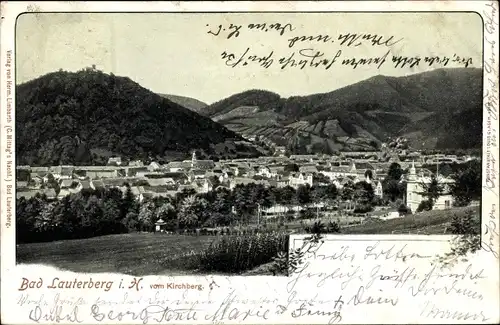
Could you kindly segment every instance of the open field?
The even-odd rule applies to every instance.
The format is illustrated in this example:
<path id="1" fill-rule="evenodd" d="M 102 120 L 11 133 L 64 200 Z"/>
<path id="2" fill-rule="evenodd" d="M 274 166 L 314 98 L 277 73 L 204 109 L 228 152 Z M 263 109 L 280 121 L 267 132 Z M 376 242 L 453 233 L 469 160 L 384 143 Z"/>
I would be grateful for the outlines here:
<path id="1" fill-rule="evenodd" d="M 213 235 L 199 237 L 176 235 L 168 235 L 156 233 L 133 233 L 129 234 L 109 235 L 85 239 L 58 241 L 54 242 L 22 244 L 17 246 L 17 263 L 34 263 L 51 265 L 63 269 L 78 272 L 116 272 L 136 275 L 159 274 L 186 274 L 177 263 L 168 265 L 167 260 L 181 259 L 182 255 L 191 251 L 199 251 L 209 246 L 214 239 Z"/>

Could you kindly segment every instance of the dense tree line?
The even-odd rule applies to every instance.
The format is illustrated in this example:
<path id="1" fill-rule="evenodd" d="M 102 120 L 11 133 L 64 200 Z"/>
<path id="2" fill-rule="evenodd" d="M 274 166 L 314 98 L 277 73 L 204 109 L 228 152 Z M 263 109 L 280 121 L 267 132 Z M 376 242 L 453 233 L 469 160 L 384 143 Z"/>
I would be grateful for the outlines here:
<path id="1" fill-rule="evenodd" d="M 111 75 L 90 68 L 74 73 L 61 71 L 48 74 L 36 79 L 17 86 L 16 91 L 16 154 L 17 164 L 44 165 L 73 164 L 77 165 L 97 163 L 102 163 L 102 156 L 113 154 L 128 158 L 140 158 L 145 160 L 151 157 L 162 157 L 172 152 L 188 153 L 191 149 L 201 149 L 208 154 L 215 154 L 214 144 L 223 143 L 227 140 L 243 140 L 240 136 L 208 118 L 197 114 L 145 89 L 128 78 Z M 237 148 L 241 151 L 246 148 Z"/>
<path id="2" fill-rule="evenodd" d="M 325 186 L 300 186 L 296 190 L 291 187 L 277 188 L 273 187 L 267 188 L 260 184 L 237 185 L 232 191 L 225 188 L 203 194 L 196 194 L 192 189 L 178 193 L 175 198 L 159 197 L 138 202 L 128 185 L 124 194 L 117 188 L 93 190 L 83 190 L 79 193 L 69 195 L 59 200 L 49 200 L 44 194 L 27 199 L 23 197 L 17 200 L 17 239 L 19 243 L 81 238 L 133 231 L 153 231 L 159 218 L 166 222 L 166 230 L 173 231 L 209 227 L 244 225 L 257 222 L 257 215 L 264 209 L 277 204 L 286 206 L 299 205 L 307 208 L 314 203 L 323 202 L 329 205 L 335 205 L 340 199 L 352 200 L 365 208 L 373 201 L 373 190 L 370 184 L 362 182 L 355 184 L 348 184 L 341 192 L 332 184 Z"/>

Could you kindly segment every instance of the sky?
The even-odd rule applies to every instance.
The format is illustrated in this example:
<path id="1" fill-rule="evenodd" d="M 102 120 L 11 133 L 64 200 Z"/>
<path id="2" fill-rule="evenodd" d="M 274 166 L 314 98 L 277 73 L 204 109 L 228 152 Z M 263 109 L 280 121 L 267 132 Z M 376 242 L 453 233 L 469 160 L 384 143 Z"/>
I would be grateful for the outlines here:
<path id="1" fill-rule="evenodd" d="M 20 84 L 56 70 L 77 71 L 95 64 L 97 69 L 120 76 L 126 76 L 153 92 L 192 97 L 209 104 L 247 89 L 263 89 L 275 92 L 285 97 L 328 92 L 377 75 L 400 76 L 427 71 L 443 66 L 421 63 L 414 66 L 395 67 L 391 56 L 445 56 L 471 59 L 469 67 L 482 67 L 482 20 L 473 13 L 222 13 L 30 13 L 19 16 L 16 27 L 16 83 Z M 328 64 L 302 69 L 288 65 L 281 70 L 286 61 L 279 62 L 281 58 L 307 59 L 310 64 L 311 57 L 318 52 L 324 56 L 314 58 L 315 62 L 324 58 L 330 60 L 339 55 L 327 70 Z M 235 63 L 248 48 L 247 56 L 265 57 L 272 53 L 266 62 L 273 61 L 266 69 L 260 63 L 244 60 L 234 67 L 228 66 L 222 54 L 234 54 Z M 348 33 L 359 35 L 374 34 L 382 36 L 380 44 L 389 39 L 388 44 L 374 45 L 368 40 L 360 41 L 361 37 L 349 47 L 337 38 Z M 389 53 L 381 67 L 372 60 L 372 64 L 353 66 L 340 64 L 345 59 L 380 58 Z M 329 35 L 328 41 L 297 41 L 291 48 L 289 40 L 295 37 Z M 267 23 L 268 31 L 248 29 L 249 24 Z M 241 26 L 238 36 L 227 37 L 231 26 Z M 276 23 L 286 26 L 283 33 L 268 27 Z M 446 67 L 464 67 L 463 63 L 450 62 Z M 220 33 L 216 34 L 222 24 Z"/>

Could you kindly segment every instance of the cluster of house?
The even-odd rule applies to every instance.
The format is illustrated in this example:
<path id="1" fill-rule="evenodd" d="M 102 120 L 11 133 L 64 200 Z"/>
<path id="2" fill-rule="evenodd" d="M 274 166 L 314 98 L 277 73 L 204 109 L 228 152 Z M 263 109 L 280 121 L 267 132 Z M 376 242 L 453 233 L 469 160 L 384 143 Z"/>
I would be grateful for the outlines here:
<path id="1" fill-rule="evenodd" d="M 199 193 L 204 193 L 224 187 L 230 190 L 241 184 L 261 184 L 267 187 L 283 187 L 290 186 L 294 188 L 307 184 L 311 186 L 334 184 L 340 188 L 346 183 L 363 181 L 372 182 L 376 196 L 382 196 L 383 191 L 379 176 L 384 177 L 389 164 L 380 165 L 357 161 L 353 159 L 341 159 L 337 157 L 310 155 L 293 155 L 289 157 L 263 157 L 252 159 L 237 159 L 215 162 L 211 160 L 199 160 L 193 152 L 192 160 L 174 161 L 161 165 L 155 162 L 145 165 L 139 161 L 133 161 L 123 166 L 119 157 L 110 158 L 107 166 L 56 166 L 48 167 L 18 166 L 16 172 L 17 197 L 31 197 L 42 192 L 50 198 L 61 198 L 72 193 L 76 193 L 84 189 L 110 188 L 114 187 L 125 191 L 125 184 L 129 184 L 133 193 L 141 200 L 158 196 L 172 196 L 186 189 L 191 189 Z"/>
<path id="2" fill-rule="evenodd" d="M 49 198 L 61 198 L 84 189 L 117 188 L 125 192 L 127 183 L 140 202 L 147 198 L 174 196 L 181 191 L 191 189 L 198 193 L 206 193 L 222 187 L 231 190 L 241 184 L 261 184 L 267 187 L 275 186 L 279 188 L 289 186 L 296 188 L 302 185 L 322 185 L 335 184 L 337 188 L 341 188 L 347 183 L 365 181 L 372 184 L 376 196 L 382 197 L 383 193 L 382 180 L 386 175 L 392 161 L 384 162 L 357 157 L 355 153 L 340 157 L 321 155 L 298 155 L 226 160 L 215 162 L 211 160 L 199 160 L 193 152 L 192 160 L 174 161 L 161 165 L 155 162 L 145 165 L 140 161 L 132 161 L 125 165 L 119 157 L 110 158 L 107 166 L 56 166 L 48 167 L 18 166 L 16 170 L 16 196 L 29 198 L 43 192 Z M 432 172 L 421 167 L 426 161 L 418 160 L 410 162 L 398 162 L 403 169 L 409 169 L 409 173 L 405 174 L 401 180 L 406 182 L 405 204 L 414 212 L 422 200 L 423 184 L 430 183 Z M 435 204 L 434 209 L 445 209 L 452 206 L 453 199 L 449 192 L 449 186 L 454 180 L 438 175 L 439 183 L 446 188 Z"/>

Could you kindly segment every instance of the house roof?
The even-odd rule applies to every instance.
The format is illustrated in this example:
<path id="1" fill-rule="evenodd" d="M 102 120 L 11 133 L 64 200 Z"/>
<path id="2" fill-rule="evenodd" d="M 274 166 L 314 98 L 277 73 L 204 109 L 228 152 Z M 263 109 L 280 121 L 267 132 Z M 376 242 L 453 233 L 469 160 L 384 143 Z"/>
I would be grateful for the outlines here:
<path id="1" fill-rule="evenodd" d="M 65 196 L 72 194 L 68 189 L 61 189 L 59 192 L 58 196 L 57 194 L 58 198 L 66 197 Z"/>
<path id="2" fill-rule="evenodd" d="M 330 170 L 332 172 L 343 173 L 347 173 L 351 171 L 351 168 L 347 166 L 343 166 L 341 167 L 331 167 Z"/>
<path id="3" fill-rule="evenodd" d="M 196 160 L 194 166 L 194 168 L 199 169 L 204 169 L 204 170 L 208 169 L 212 169 L 216 166 L 215 165 L 213 161 L 214 160 Z"/>
<path id="4" fill-rule="evenodd" d="M 191 162 L 185 161 L 187 162 L 181 161 L 172 161 L 174 162 L 169 162 L 165 167 L 169 169 L 176 168 L 184 169 L 188 169 L 191 168 Z"/>
<path id="5" fill-rule="evenodd" d="M 129 166 L 133 167 L 132 166 L 140 167 L 144 165 L 142 161 L 141 160 L 137 160 L 135 161 L 131 161 L 128 163 L 128 167 Z"/>
<path id="6" fill-rule="evenodd" d="M 292 155 L 291 154 L 290 159 L 294 160 L 305 159 L 309 160 L 312 159 L 316 159 L 318 158 L 317 155 Z"/>
<path id="7" fill-rule="evenodd" d="M 299 172 L 306 173 L 306 172 L 311 173 L 318 172 L 316 166 L 310 165 L 306 165 L 304 166 L 300 166 L 299 168 Z"/>
<path id="8" fill-rule="evenodd" d="M 95 171 L 113 171 L 123 167 L 113 166 L 78 166 L 77 170 Z"/>
<path id="9" fill-rule="evenodd" d="M 101 180 L 105 186 L 109 187 L 122 186 L 123 186 L 124 183 L 127 183 L 132 184 L 133 182 L 139 180 L 136 178 L 132 178 L 134 179 L 128 178 L 105 178 Z"/>
<path id="10" fill-rule="evenodd" d="M 196 189 L 193 185 L 189 184 L 185 185 L 179 185 L 178 191 L 181 192 L 184 190 L 188 190 L 191 189 L 196 190 Z"/>
<path id="11" fill-rule="evenodd" d="M 193 169 L 191 172 L 195 175 L 205 175 L 206 171 L 207 170 L 197 169 Z"/>
<path id="12" fill-rule="evenodd" d="M 60 181 L 60 187 L 63 188 L 70 187 L 75 180 L 73 179 L 64 179 Z"/>
<path id="13" fill-rule="evenodd" d="M 371 170 L 375 170 L 375 169 L 371 164 L 363 162 L 355 162 L 355 165 L 356 169 L 362 169 Z"/>
<path id="14" fill-rule="evenodd" d="M 144 188 L 143 186 L 137 187 L 139 186 L 132 186 L 131 189 L 132 194 L 137 195 L 135 196 L 142 194 L 140 193 L 144 193 Z"/>
<path id="15" fill-rule="evenodd" d="M 231 180 L 231 182 L 232 184 L 237 185 L 245 185 L 253 183 L 257 184 L 261 184 L 267 186 L 271 185 L 270 184 L 267 180 L 257 180 L 250 178 L 236 177 Z"/>
<path id="16" fill-rule="evenodd" d="M 145 186 L 143 187 L 145 192 L 164 193 L 166 193 L 170 191 L 174 191 L 178 189 L 178 185 L 174 186 L 160 185 L 162 186 Z"/>
<path id="17" fill-rule="evenodd" d="M 213 186 L 212 182 L 210 180 L 206 179 L 197 179 L 192 182 L 192 183 L 196 184 L 198 187 L 202 187 L 206 184 L 204 183 L 208 183 L 209 188 L 210 187 Z"/>
<path id="18" fill-rule="evenodd" d="M 36 173 L 41 172 L 45 172 L 45 173 L 49 171 L 49 167 L 37 167 L 33 166 L 35 167 L 31 167 L 31 171 Z"/>
<path id="19" fill-rule="evenodd" d="M 16 191 L 16 198 L 18 199 L 22 197 L 28 199 L 35 196 L 39 192 L 36 190 L 32 190 L 30 191 Z"/>
<path id="20" fill-rule="evenodd" d="M 183 179 L 187 179 L 188 177 L 188 175 L 186 173 L 182 172 L 167 172 L 163 174 L 165 177 L 166 178 L 172 178 L 174 180 Z"/>
<path id="21" fill-rule="evenodd" d="M 277 166 L 269 166 L 270 171 L 274 173 L 280 172 L 284 171 L 285 167 L 286 166 L 279 165 Z"/>
<path id="22" fill-rule="evenodd" d="M 91 187 L 91 181 L 87 180 L 81 180 L 80 183 L 82 185 L 82 189 L 90 189 Z"/>

